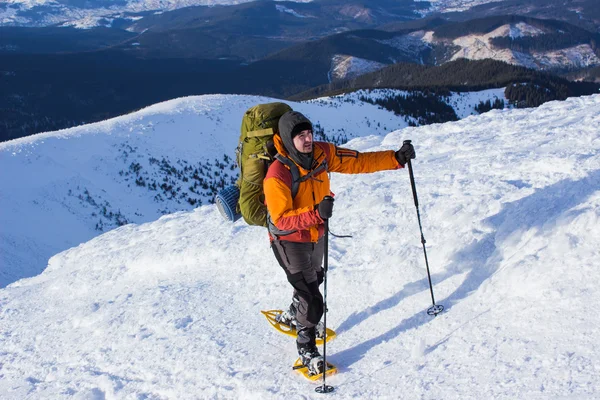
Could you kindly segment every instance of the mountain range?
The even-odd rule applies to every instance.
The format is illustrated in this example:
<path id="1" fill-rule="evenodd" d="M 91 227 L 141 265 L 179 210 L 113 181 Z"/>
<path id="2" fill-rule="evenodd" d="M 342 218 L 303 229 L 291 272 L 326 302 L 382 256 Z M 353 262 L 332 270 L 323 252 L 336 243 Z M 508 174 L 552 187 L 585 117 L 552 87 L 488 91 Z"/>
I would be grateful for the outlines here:
<path id="1" fill-rule="evenodd" d="M 164 3 L 164 9 L 158 12 L 136 5 L 140 14 L 132 19 L 113 20 L 106 26 L 83 29 L 67 24 L 42 27 L 0 26 L 0 140 L 97 121 L 180 96 L 214 93 L 240 93 L 282 97 L 306 98 L 308 94 L 382 86 L 381 82 L 394 81 L 393 87 L 414 88 L 414 80 L 389 79 L 395 65 L 412 64 L 411 71 L 422 71 L 421 66 L 441 66 L 444 76 L 460 76 L 461 58 L 478 61 L 491 59 L 576 80 L 597 81 L 600 67 L 599 32 L 594 28 L 596 13 L 590 2 L 564 3 L 558 1 L 524 0 L 520 6 L 511 1 L 482 4 L 478 2 L 424 2 L 380 0 L 368 3 L 329 0 L 304 3 L 262 1 L 231 5 L 198 6 L 178 8 L 182 3 Z M 480 77 L 494 70 L 510 69 L 474 63 L 472 80 L 481 81 Z M 510 84 L 524 84 L 520 71 L 494 86 L 487 83 L 483 87 L 505 87 Z M 461 80 L 444 78 L 445 84 L 455 90 L 470 91 L 472 87 L 460 88 Z M 594 93 L 598 89 L 591 86 L 586 90 L 567 90 L 569 95 Z M 549 81 L 558 79 L 547 75 L 535 84 L 547 89 Z M 537 105 L 538 101 L 519 101 L 520 106 Z M 132 7 L 134 3 L 116 2 L 112 6 Z M 90 12 L 97 9 L 98 3 L 85 3 Z M 49 5 L 67 7 L 67 3 L 43 3 Z M 431 87 L 436 79 L 418 88 Z M 84 3 L 70 2 L 70 6 L 79 7 Z M 496 15 L 509 9 L 512 15 Z M 567 96 L 545 96 L 551 100 Z"/>
<path id="2" fill-rule="evenodd" d="M 419 1 L 405 0 L 401 1 L 375 0 L 366 3 L 348 1 L 344 2 L 332 0 L 322 1 L 284 1 L 278 2 L 278 11 L 308 20 L 330 16 L 331 11 L 334 19 L 341 20 L 381 24 L 388 20 L 404 16 L 413 19 L 416 12 L 420 17 L 431 15 L 443 15 L 454 20 L 471 19 L 494 15 L 517 15 L 564 20 L 584 25 L 590 30 L 598 31 L 600 14 L 594 0 L 439 0 Z M 130 26 L 149 19 L 157 19 L 175 20 L 179 17 L 190 20 L 185 14 L 191 11 L 192 15 L 213 14 L 223 14 L 223 9 L 251 6 L 261 7 L 265 1 L 232 0 L 75 0 L 1 0 L 0 5 L 0 25 L 25 26 L 39 26 L 60 25 L 87 28 L 102 26 Z M 185 11 L 173 13 L 183 8 Z"/>

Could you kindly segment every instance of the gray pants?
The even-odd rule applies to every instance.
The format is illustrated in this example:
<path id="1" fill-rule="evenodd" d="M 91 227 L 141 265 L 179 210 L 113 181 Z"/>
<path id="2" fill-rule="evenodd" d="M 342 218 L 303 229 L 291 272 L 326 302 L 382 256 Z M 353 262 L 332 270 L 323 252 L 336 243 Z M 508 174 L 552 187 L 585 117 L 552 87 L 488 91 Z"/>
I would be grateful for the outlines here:
<path id="1" fill-rule="evenodd" d="M 308 328 L 314 332 L 314 327 L 320 320 L 323 314 L 323 298 L 319 290 L 319 286 L 323 281 L 323 270 L 321 266 L 324 253 L 324 240 L 322 239 L 315 243 L 301 243 L 275 240 L 272 245 L 273 251 L 277 260 L 285 272 L 288 280 L 294 289 L 294 293 L 300 300 L 296 315 L 297 322 L 303 327 Z M 304 339 L 300 333 L 301 328 L 299 325 L 298 336 L 298 342 L 301 343 Z"/>

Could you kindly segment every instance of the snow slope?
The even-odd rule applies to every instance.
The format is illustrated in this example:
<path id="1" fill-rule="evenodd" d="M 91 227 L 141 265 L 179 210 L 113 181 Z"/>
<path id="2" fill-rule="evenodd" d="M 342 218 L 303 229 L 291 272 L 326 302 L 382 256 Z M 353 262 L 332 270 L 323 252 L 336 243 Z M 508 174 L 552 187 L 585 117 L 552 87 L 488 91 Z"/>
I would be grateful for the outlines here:
<path id="1" fill-rule="evenodd" d="M 337 199 L 330 228 L 336 233 L 353 234 L 353 239 L 332 239 L 329 252 L 328 322 L 340 335 L 328 347 L 328 358 L 339 366 L 341 372 L 327 381 L 337 389 L 331 398 L 434 399 L 591 399 L 599 397 L 600 348 L 598 341 L 600 295 L 597 289 L 600 226 L 600 95 L 547 103 L 536 109 L 494 111 L 453 123 L 398 130 L 383 136 L 356 137 L 348 146 L 360 150 L 395 149 L 404 139 L 413 139 L 418 153 L 414 168 L 436 299 L 447 311 L 433 319 L 424 312 L 431 303 L 413 200 L 406 169 L 358 176 L 333 175 L 332 185 Z M 125 225 L 54 256 L 44 273 L 0 289 L 0 397 L 4 399 L 89 399 L 322 398 L 289 367 L 295 358 L 295 342 L 269 328 L 259 310 L 286 306 L 291 293 L 285 277 L 272 256 L 264 229 L 223 222 L 214 206 L 202 206 L 190 211 L 178 212 L 147 223 Z M 73 130 L 60 138 L 48 134 L 43 143 L 20 142 L 21 152 L 44 158 L 69 141 L 81 141 L 86 147 L 126 136 L 120 121 L 101 124 L 98 130 Z M 163 104 L 164 119 L 153 116 L 157 141 L 163 125 L 186 122 L 185 101 Z M 187 153 L 196 144 L 191 133 L 177 139 L 165 133 L 161 143 L 174 153 Z M 149 116 L 133 115 L 130 122 L 148 121 Z M 130 134 L 141 139 L 151 134 L 141 131 Z M 61 230 L 69 226 L 57 224 L 51 228 Z"/>
<path id="2" fill-rule="evenodd" d="M 85 241 L 124 222 L 142 223 L 154 220 L 166 213 L 194 208 L 187 199 L 197 199 L 206 204 L 209 198 L 202 189 L 190 190 L 193 181 L 191 172 L 182 178 L 170 173 L 173 169 L 196 168 L 228 157 L 234 159 L 243 112 L 254 104 L 275 100 L 263 97 L 210 95 L 184 98 L 158 104 L 126 116 L 62 131 L 37 135 L 0 144 L 0 177 L 3 189 L 0 193 L 0 276 L 0 287 L 21 278 L 40 274 L 51 256 Z M 291 103 L 294 108 L 306 113 L 332 136 L 356 137 L 362 135 L 383 133 L 406 126 L 406 122 L 389 112 L 361 102 L 348 103 L 341 98 L 319 100 L 305 104 Z M 150 190 L 149 183 L 174 186 L 174 191 Z M 226 171 L 231 181 L 237 177 L 237 170 Z M 136 181 L 144 178 L 147 186 L 139 186 Z M 205 168 L 208 174 L 215 174 L 211 168 Z"/>
<path id="3" fill-rule="evenodd" d="M 275 100 L 263 97 L 210 95 L 178 99 L 162 103 L 126 116 L 62 131 L 47 133 L 0 144 L 0 176 L 4 190 L 0 194 L 0 265 L 0 288 L 21 278 L 37 275 L 45 268 L 51 256 L 125 223 L 140 223 L 152 221 L 165 214 L 181 210 L 190 210 L 199 204 L 207 204 L 213 197 L 213 192 L 203 185 L 219 184 L 222 176 L 227 185 L 237 178 L 237 171 L 233 167 L 241 117 L 246 109 L 258 103 Z M 378 135 L 409 125 L 405 120 L 373 105 L 358 100 L 359 96 L 373 97 L 398 92 L 378 90 L 316 100 L 304 103 L 290 103 L 293 107 L 309 115 L 333 139 L 344 140 L 371 134 Z M 455 94 L 451 103 L 461 117 L 475 113 L 472 108 L 482 100 L 502 96 L 503 88 L 473 93 Z M 213 177 L 217 171 L 221 175 L 217 180 Z"/>

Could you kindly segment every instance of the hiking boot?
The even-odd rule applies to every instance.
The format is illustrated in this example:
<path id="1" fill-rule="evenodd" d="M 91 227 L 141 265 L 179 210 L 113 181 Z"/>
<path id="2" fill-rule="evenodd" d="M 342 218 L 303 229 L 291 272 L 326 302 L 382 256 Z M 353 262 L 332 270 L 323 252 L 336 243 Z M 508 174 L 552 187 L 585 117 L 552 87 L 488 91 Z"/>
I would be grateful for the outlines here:
<path id="1" fill-rule="evenodd" d="M 292 327 L 296 326 L 296 314 L 300 300 L 297 294 L 294 294 L 293 299 L 292 297 L 292 302 L 287 310 L 282 313 L 275 318 L 278 323 Z"/>
<path id="2" fill-rule="evenodd" d="M 292 327 L 296 325 L 295 317 L 296 316 L 291 314 L 289 310 L 287 310 L 278 315 L 275 316 L 275 319 L 278 323 Z"/>
<path id="3" fill-rule="evenodd" d="M 308 370 L 310 375 L 315 375 L 323 373 L 324 369 L 324 361 L 317 348 L 315 344 L 309 343 L 305 344 L 298 344 L 298 353 L 300 357 L 302 363 Z"/>

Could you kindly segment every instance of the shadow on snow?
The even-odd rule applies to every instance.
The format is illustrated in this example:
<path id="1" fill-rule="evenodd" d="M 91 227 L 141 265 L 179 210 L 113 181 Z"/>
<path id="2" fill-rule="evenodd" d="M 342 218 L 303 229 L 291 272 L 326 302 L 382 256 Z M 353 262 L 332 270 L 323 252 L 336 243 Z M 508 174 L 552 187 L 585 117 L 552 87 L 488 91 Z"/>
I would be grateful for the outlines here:
<path id="1" fill-rule="evenodd" d="M 438 300 L 436 304 L 444 304 L 446 313 L 476 290 L 497 271 L 503 259 L 497 250 L 509 238 L 534 228 L 539 230 L 552 229 L 560 217 L 574 218 L 588 209 L 572 210 L 576 206 L 585 202 L 592 194 L 600 189 L 600 170 L 590 172 L 585 178 L 578 180 L 565 179 L 549 186 L 537 190 L 532 194 L 514 202 L 504 204 L 499 213 L 484 220 L 484 223 L 492 228 L 492 232 L 457 252 L 444 273 L 439 273 L 432 276 L 432 282 L 441 282 L 457 274 L 469 271 L 463 282 L 456 290 L 443 300 Z M 384 333 L 335 354 L 338 365 L 349 367 L 359 360 L 370 350 L 381 343 L 390 341 L 409 329 L 415 329 L 433 319 L 425 313 L 421 312 L 403 320 L 396 326 Z M 396 294 L 356 314 L 351 315 L 338 327 L 338 333 L 346 331 L 368 319 L 370 315 L 397 306 L 402 299 L 429 288 L 427 278 L 407 284 Z M 433 351 L 438 345 L 426 352 Z"/>

